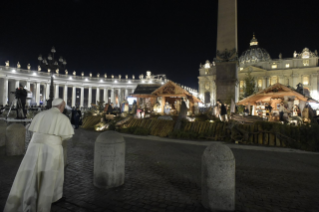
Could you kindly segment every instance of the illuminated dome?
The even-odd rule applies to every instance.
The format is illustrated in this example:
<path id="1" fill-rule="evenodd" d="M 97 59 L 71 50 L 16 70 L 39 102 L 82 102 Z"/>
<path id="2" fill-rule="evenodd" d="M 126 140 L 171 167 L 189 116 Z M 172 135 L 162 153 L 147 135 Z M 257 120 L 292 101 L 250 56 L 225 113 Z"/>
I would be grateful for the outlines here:
<path id="1" fill-rule="evenodd" d="M 260 62 L 265 61 L 270 61 L 271 59 L 270 55 L 269 54 L 265 49 L 261 48 L 258 46 L 258 42 L 254 34 L 253 37 L 250 43 L 250 48 L 242 53 L 242 54 L 239 59 L 240 64 L 251 64 Z"/>

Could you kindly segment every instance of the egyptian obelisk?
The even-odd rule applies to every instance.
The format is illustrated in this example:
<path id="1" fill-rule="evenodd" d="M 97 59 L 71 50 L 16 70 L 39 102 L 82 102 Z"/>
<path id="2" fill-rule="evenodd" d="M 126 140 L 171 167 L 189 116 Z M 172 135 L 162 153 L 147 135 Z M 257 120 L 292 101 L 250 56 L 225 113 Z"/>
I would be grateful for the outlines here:
<path id="1" fill-rule="evenodd" d="M 236 88 L 237 84 L 237 66 L 238 62 L 237 57 L 238 48 L 237 29 L 237 0 L 218 0 L 218 16 L 217 39 L 216 64 L 216 94 L 217 98 L 227 103 L 232 99 L 237 100 Z"/>

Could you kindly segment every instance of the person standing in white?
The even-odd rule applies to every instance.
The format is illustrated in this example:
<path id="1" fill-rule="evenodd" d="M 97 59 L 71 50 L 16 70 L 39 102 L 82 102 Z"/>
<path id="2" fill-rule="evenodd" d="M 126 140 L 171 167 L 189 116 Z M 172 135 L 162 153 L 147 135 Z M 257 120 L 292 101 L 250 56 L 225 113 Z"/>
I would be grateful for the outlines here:
<path id="1" fill-rule="evenodd" d="M 51 208 L 51 204 L 62 198 L 64 177 L 64 162 L 62 141 L 71 138 L 75 132 L 67 116 L 62 113 L 66 103 L 61 99 L 54 99 L 52 103 L 52 108 L 36 115 L 28 129 L 33 132 L 33 135 L 25 155 L 20 166 L 11 189 L 10 193 L 5 206 L 4 212 L 49 212 Z"/>

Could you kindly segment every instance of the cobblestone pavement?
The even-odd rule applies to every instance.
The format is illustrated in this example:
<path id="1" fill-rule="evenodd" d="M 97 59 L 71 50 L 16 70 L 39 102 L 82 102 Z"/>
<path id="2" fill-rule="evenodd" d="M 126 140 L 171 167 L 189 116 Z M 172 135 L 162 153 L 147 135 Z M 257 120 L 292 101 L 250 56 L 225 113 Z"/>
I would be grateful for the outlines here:
<path id="1" fill-rule="evenodd" d="M 66 201 L 52 205 L 52 212 L 84 212 L 89 211 L 104 212 L 115 211 L 119 212 L 134 211 L 140 212 L 153 211 L 207 211 L 201 205 L 200 181 L 201 175 L 201 156 L 206 146 L 193 145 L 178 143 L 161 142 L 153 140 L 133 138 L 126 138 L 127 149 L 126 158 L 126 168 L 125 185 L 117 188 L 107 190 L 95 188 L 93 184 L 93 158 L 94 142 L 99 133 L 81 130 L 77 130 L 74 139 L 68 143 L 68 165 L 66 169 L 64 188 L 64 194 Z M 263 146 L 262 150 L 232 149 L 236 159 L 236 211 L 319 211 L 319 154 L 305 154 L 269 151 Z M 16 173 L 23 157 L 5 157 L 4 152 L 4 147 L 0 147 L 0 211 L 2 211 Z"/>

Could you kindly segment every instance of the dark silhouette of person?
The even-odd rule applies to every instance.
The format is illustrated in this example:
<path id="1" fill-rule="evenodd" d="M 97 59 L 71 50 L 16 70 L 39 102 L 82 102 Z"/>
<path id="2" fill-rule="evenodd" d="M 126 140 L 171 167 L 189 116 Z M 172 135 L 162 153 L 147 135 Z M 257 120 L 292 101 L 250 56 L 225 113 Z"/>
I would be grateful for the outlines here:
<path id="1" fill-rule="evenodd" d="M 80 112 L 79 108 L 76 108 L 74 115 L 74 121 L 75 129 L 78 129 L 80 124 L 80 120 L 82 116 L 81 111 Z"/>
<path id="2" fill-rule="evenodd" d="M 17 100 L 17 119 L 21 119 L 26 118 L 26 111 L 27 113 L 26 109 L 25 105 L 26 105 L 27 92 L 24 88 L 22 84 L 19 84 L 19 88 L 16 89 L 15 95 Z M 22 117 L 19 116 L 19 112 L 18 111 L 21 110 L 23 111 L 23 113 Z M 19 100 L 20 102 L 22 104 L 19 104 Z"/>

